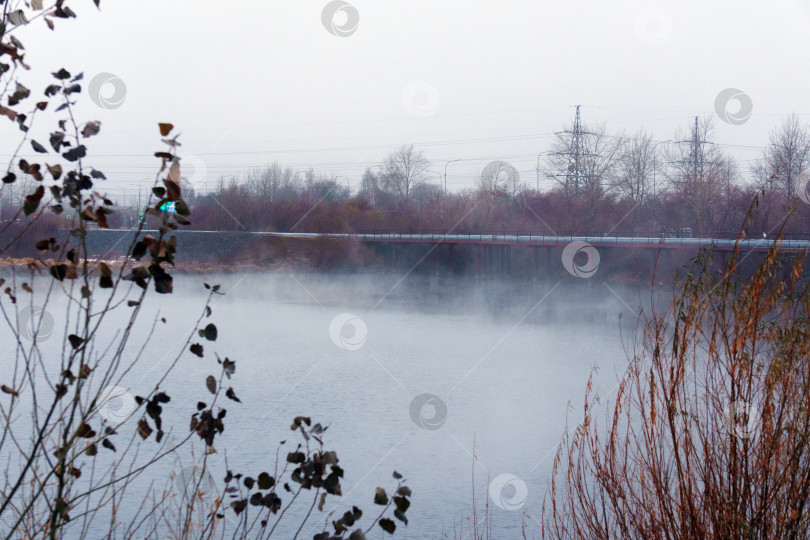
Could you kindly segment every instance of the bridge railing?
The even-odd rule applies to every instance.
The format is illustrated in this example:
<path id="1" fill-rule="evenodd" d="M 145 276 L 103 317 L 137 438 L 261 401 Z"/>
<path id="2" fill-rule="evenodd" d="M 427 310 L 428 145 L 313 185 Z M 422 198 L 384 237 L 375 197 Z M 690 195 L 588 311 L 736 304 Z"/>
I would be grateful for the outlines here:
<path id="1" fill-rule="evenodd" d="M 720 231 L 704 233 L 693 232 L 691 235 L 670 233 L 658 231 L 632 230 L 622 230 L 609 232 L 589 231 L 509 230 L 459 230 L 459 231 L 440 229 L 406 230 L 376 229 L 359 229 L 353 232 L 359 234 L 403 235 L 412 234 L 431 234 L 465 236 L 491 235 L 502 236 L 524 236 L 541 237 L 546 236 L 569 237 L 634 237 L 657 238 L 713 238 L 736 239 L 739 233 L 738 231 Z M 785 233 L 781 236 L 786 240 L 810 240 L 810 232 L 805 233 Z M 762 232 L 750 231 L 748 237 L 753 238 L 761 236 Z M 772 238 L 775 234 L 766 234 L 765 237 Z"/>
<path id="2" fill-rule="evenodd" d="M 444 231 L 422 232 L 404 232 L 378 231 L 373 232 L 339 233 L 281 232 L 241 232 L 241 234 L 270 235 L 305 238 L 327 237 L 340 239 L 355 238 L 363 241 L 428 242 L 465 243 L 544 244 L 555 245 L 576 241 L 582 241 L 597 245 L 608 246 L 615 245 L 619 246 L 636 245 L 650 247 L 655 245 L 666 246 L 714 246 L 728 249 L 735 245 L 736 235 L 701 235 L 689 237 L 635 236 L 623 236 L 611 234 L 585 234 L 579 233 L 554 235 L 546 233 L 512 232 L 506 231 L 479 233 L 456 233 Z M 781 249 L 802 250 L 810 245 L 810 235 L 794 235 L 785 235 L 780 244 Z M 761 250 L 771 246 L 775 238 L 765 236 L 742 239 L 740 247 L 753 247 Z M 182 231 L 178 234 L 217 234 L 235 231 Z M 143 234 L 157 232 L 143 230 Z"/>
<path id="3" fill-rule="evenodd" d="M 652 239 L 683 240 L 688 244 L 690 240 L 699 239 L 717 239 L 736 240 L 739 232 L 721 231 L 709 233 L 675 234 L 670 232 L 636 231 L 601 232 L 591 231 L 564 231 L 560 232 L 542 231 L 505 230 L 491 231 L 470 231 L 424 230 L 414 231 L 390 230 L 359 230 L 352 234 L 362 234 L 368 237 L 376 237 L 381 239 L 410 238 L 421 236 L 447 236 L 455 238 L 512 238 L 516 237 L 529 239 L 564 238 L 578 239 L 585 238 L 635 238 Z M 810 233 L 786 233 L 782 235 L 782 240 L 799 240 L 810 241 Z M 760 238 L 770 240 L 774 239 L 775 235 L 764 233 L 752 233 L 745 239 L 752 240 Z"/>
<path id="4" fill-rule="evenodd" d="M 460 232 L 432 229 L 417 231 L 397 230 L 360 230 L 344 233 L 327 233 L 278 231 L 283 235 L 349 237 L 358 237 L 363 235 L 367 238 L 388 239 L 413 238 L 419 237 L 440 239 L 446 237 L 468 240 L 518 238 L 522 241 L 546 241 L 553 238 L 559 241 L 566 238 L 571 240 L 589 238 L 598 240 L 607 244 L 612 238 L 633 239 L 641 239 L 646 242 L 657 239 L 665 239 L 666 243 L 679 242 L 690 244 L 697 239 L 715 239 L 736 240 L 738 233 L 722 231 L 710 233 L 694 233 L 690 236 L 650 231 L 616 231 L 612 232 L 584 231 L 563 231 L 556 234 L 550 231 L 523 231 L 519 230 L 477 231 L 467 230 Z M 271 232 L 254 232 L 239 230 L 211 231 L 180 229 L 178 233 L 221 233 L 276 234 Z M 810 241 L 810 233 L 786 233 L 781 236 L 784 241 Z M 749 235 L 745 240 L 755 240 L 759 239 L 770 240 L 775 239 L 773 234 L 764 235 L 760 232 Z M 134 230 L 121 228 L 112 230 Z"/>
<path id="5" fill-rule="evenodd" d="M 635 245 L 648 247 L 657 246 L 669 246 L 698 247 L 711 246 L 727 249 L 732 249 L 737 241 L 737 237 L 721 238 L 712 236 L 684 237 L 677 238 L 653 236 L 640 236 L 588 235 L 578 234 L 564 235 L 530 234 L 521 232 L 513 233 L 493 233 L 481 234 L 433 232 L 388 232 L 348 233 L 328 235 L 334 238 L 357 238 L 364 241 L 473 243 L 538 244 L 558 245 L 575 241 L 583 241 L 596 246 L 622 246 Z M 775 238 L 758 237 L 741 239 L 740 247 L 762 250 L 770 248 Z M 810 240 L 782 239 L 780 243 L 780 249 L 801 250 L 810 246 Z"/>

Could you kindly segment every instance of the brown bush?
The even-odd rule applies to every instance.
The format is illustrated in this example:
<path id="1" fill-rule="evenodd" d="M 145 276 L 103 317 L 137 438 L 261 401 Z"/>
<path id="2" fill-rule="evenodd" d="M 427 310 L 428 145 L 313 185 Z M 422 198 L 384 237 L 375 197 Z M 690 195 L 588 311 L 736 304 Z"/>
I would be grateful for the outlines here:
<path id="1" fill-rule="evenodd" d="M 596 397 L 589 382 L 584 411 L 584 420 L 572 437 L 565 439 L 555 459 L 553 483 L 543 505 L 543 536 L 561 538 L 807 538 L 810 533 L 807 506 L 810 501 L 810 410 L 807 403 L 810 396 L 810 297 L 803 274 L 804 255 L 786 264 L 774 246 L 754 273 L 744 278 L 738 270 L 746 256 L 736 250 L 721 275 L 711 271 L 710 257 L 702 254 L 678 287 L 665 313 L 653 313 L 643 319 L 628 369 L 619 384 L 615 403 L 606 411 L 604 427 L 597 423 Z"/>

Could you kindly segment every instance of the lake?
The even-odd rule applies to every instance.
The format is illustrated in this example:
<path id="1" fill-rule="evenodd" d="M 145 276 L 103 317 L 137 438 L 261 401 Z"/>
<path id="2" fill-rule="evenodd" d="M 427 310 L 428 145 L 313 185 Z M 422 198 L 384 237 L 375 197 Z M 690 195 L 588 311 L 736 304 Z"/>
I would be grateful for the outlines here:
<path id="1" fill-rule="evenodd" d="M 146 338 L 155 316 L 167 318 L 158 324 L 141 360 L 119 385 L 131 393 L 145 395 L 153 386 L 155 378 L 182 346 L 205 302 L 204 282 L 220 284 L 225 295 L 214 298 L 210 320 L 219 327 L 216 343 L 203 341 L 207 355 L 201 359 L 186 351 L 163 387 L 171 396 L 163 421 L 176 427 L 167 437 L 173 441 L 183 436 L 195 403 L 210 397 L 205 388 L 205 376 L 220 373 L 212 352 L 236 361 L 236 372 L 229 383 L 243 403 L 219 402 L 228 409 L 225 432 L 217 441 L 208 465 L 216 484 L 222 485 L 226 456 L 231 469 L 256 475 L 262 471 L 273 472 L 279 441 L 287 440 L 281 451 L 282 459 L 299 438 L 289 430 L 293 417 L 308 416 L 327 427 L 325 446 L 336 451 L 345 472 L 340 503 L 336 498 L 312 519 L 299 537 L 310 538 L 324 526 L 326 512 L 335 509 L 335 519 L 356 504 L 365 512 L 358 524 L 365 529 L 381 508 L 372 504 L 374 489 L 381 485 L 390 494 L 395 484 L 392 471 L 402 472 L 413 494 L 408 527 L 398 526 L 396 538 L 451 538 L 467 531 L 473 507 L 473 484 L 480 514 L 490 502 L 494 538 L 517 538 L 523 526 L 539 537 L 540 506 L 548 487 L 554 454 L 567 426 L 579 421 L 587 379 L 594 371 L 598 393 L 609 397 L 627 362 L 625 347 L 631 343 L 639 306 L 650 298 L 632 288 L 573 278 L 556 282 L 499 283 L 426 276 L 318 274 L 281 272 L 177 277 L 173 296 L 149 295 L 133 334 L 133 344 Z M 149 480 L 162 479 L 190 464 L 188 452 L 164 460 Z M 285 538 L 293 536 L 298 524 L 293 519 L 274 536 Z M 304 515 L 312 499 L 297 501 L 292 514 Z M 110 410 L 126 406 L 132 399 L 127 395 L 110 402 Z M 142 477 L 133 489 L 139 497 L 146 493 Z M 97 523 L 88 529 L 90 538 L 101 532 Z M 126 307 L 113 320 L 123 321 Z M 371 538 L 382 537 L 378 526 Z M 203 446 L 195 441 L 198 456 Z"/>

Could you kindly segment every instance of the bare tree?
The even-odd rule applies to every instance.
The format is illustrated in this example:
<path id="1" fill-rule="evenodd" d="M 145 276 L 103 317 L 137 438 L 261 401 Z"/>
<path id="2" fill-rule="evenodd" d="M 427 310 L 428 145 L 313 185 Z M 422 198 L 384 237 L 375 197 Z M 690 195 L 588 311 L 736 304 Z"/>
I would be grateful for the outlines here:
<path id="1" fill-rule="evenodd" d="M 769 144 L 765 150 L 761 161 L 754 165 L 752 170 L 757 186 L 766 190 L 776 189 L 789 197 L 797 196 L 800 189 L 807 187 L 802 185 L 801 179 L 806 172 L 810 171 L 810 130 L 807 125 L 801 123 L 799 118 L 795 113 L 783 120 L 781 125 L 773 130 L 770 135 Z"/>
<path id="2" fill-rule="evenodd" d="M 477 214 L 482 227 L 490 229 L 496 226 L 497 214 L 503 214 L 503 209 L 511 196 L 515 195 L 519 182 L 519 175 L 517 170 L 510 164 L 504 161 L 493 161 L 486 166 L 479 176 L 476 185 Z"/>
<path id="3" fill-rule="evenodd" d="M 361 181 L 360 196 L 368 200 L 372 206 L 376 206 L 377 195 L 379 191 L 379 181 L 377 176 L 376 176 L 371 168 L 367 168 L 364 173 Z"/>
<path id="4" fill-rule="evenodd" d="M 402 146 L 397 150 L 390 153 L 384 160 L 382 164 L 383 169 L 382 186 L 386 191 L 397 196 L 404 201 L 408 201 L 413 190 L 420 185 L 425 183 L 425 174 L 430 165 L 430 161 L 425 158 L 422 152 L 414 149 L 414 144 Z"/>
<path id="5" fill-rule="evenodd" d="M 184 200 L 189 204 L 193 204 L 196 200 L 197 196 L 196 191 L 193 184 L 184 176 L 183 176 L 180 183 L 181 187 L 181 191 L 184 196 Z"/>
<path id="6" fill-rule="evenodd" d="M 696 120 L 692 128 L 687 132 L 679 129 L 674 138 L 677 144 L 669 145 L 666 152 L 667 164 L 665 176 L 676 201 L 683 205 L 685 215 L 692 225 L 701 231 L 707 231 L 713 225 L 715 216 L 731 184 L 736 178 L 736 163 L 731 157 L 724 154 L 713 142 L 715 121 L 711 116 Z"/>
<path id="7" fill-rule="evenodd" d="M 480 193 L 495 197 L 515 194 L 519 185 L 519 174 L 515 167 L 504 161 L 493 161 L 484 168 L 477 182 L 477 188 Z"/>
<path id="8" fill-rule="evenodd" d="M 260 200 L 273 201 L 276 197 L 280 185 L 281 171 L 281 166 L 276 162 L 261 170 L 257 169 L 252 169 L 248 174 L 247 180 L 250 185 L 251 189 Z"/>
<path id="9" fill-rule="evenodd" d="M 654 172 L 655 150 L 651 137 L 646 131 L 642 129 L 626 142 L 618 159 L 615 178 L 615 185 L 623 195 L 639 204 L 645 203 L 650 193 L 651 182 Z"/>
<path id="10" fill-rule="evenodd" d="M 244 177 L 244 182 L 248 187 L 250 192 L 260 200 L 272 202 L 279 200 L 288 200 L 296 198 L 301 192 L 301 187 L 297 181 L 297 175 L 290 167 L 283 167 L 276 161 L 262 169 L 256 168 L 250 170 Z"/>
<path id="11" fill-rule="evenodd" d="M 317 180 L 313 181 L 307 185 L 307 194 L 312 201 L 344 201 L 349 199 L 350 195 L 349 188 L 339 183 L 334 177 L 323 175 L 319 175 Z"/>

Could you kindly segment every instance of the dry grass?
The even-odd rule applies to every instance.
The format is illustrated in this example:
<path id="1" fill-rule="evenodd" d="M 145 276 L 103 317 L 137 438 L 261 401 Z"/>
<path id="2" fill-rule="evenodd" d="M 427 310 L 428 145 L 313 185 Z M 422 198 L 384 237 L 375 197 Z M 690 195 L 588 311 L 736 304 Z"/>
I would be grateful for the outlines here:
<path id="1" fill-rule="evenodd" d="M 810 501 L 810 323 L 810 301 L 801 256 L 786 264 L 774 247 L 751 276 L 740 276 L 739 265 L 746 255 L 736 252 L 720 275 L 712 271 L 710 258 L 702 254 L 680 284 L 665 313 L 653 313 L 642 321 L 628 370 L 620 382 L 615 402 L 598 414 L 594 405 L 597 400 L 589 383 L 583 421 L 573 438 L 564 442 L 555 458 L 553 483 L 543 505 L 543 536 L 558 538 L 807 538 L 810 534 L 807 506 Z M 600 426 L 596 414 L 606 422 Z"/>

